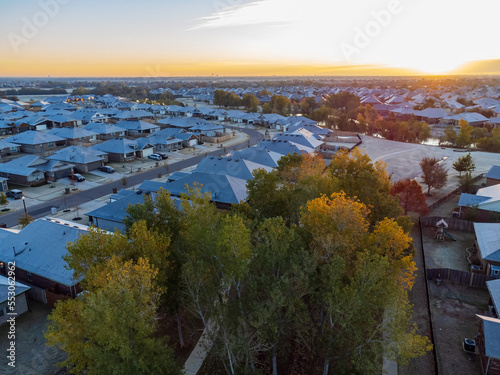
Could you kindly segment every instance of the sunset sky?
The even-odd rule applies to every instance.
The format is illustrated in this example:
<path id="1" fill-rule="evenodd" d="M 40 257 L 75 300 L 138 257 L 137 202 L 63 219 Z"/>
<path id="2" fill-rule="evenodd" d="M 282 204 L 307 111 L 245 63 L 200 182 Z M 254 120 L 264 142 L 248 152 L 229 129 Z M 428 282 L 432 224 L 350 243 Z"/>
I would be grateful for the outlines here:
<path id="1" fill-rule="evenodd" d="M 467 1 L 461 0 L 359 0 L 347 1 L 325 0 L 144 0 L 140 1 L 124 0 L 0 0 L 0 76 L 62 77 L 67 76 L 131 76 L 135 77 L 269 75 L 359 75 L 425 73 L 461 73 L 500 74 L 500 45 L 498 41 L 498 0 Z"/>

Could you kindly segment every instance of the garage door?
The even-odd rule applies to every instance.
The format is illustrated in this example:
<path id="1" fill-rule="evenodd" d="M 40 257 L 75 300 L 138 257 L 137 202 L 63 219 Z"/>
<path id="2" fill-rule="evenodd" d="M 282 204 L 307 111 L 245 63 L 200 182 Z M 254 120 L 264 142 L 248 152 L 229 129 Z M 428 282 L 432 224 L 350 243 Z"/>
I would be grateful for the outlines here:
<path id="1" fill-rule="evenodd" d="M 153 147 L 147 148 L 142 151 L 142 154 L 144 158 L 147 158 L 149 154 L 150 155 L 154 153 L 154 148 Z"/>

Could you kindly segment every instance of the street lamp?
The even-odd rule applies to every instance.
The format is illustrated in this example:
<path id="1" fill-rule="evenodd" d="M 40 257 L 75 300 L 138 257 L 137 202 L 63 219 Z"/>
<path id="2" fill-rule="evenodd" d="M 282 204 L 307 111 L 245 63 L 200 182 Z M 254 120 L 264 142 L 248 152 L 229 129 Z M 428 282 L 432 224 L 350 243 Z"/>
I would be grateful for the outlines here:
<path id="1" fill-rule="evenodd" d="M 27 207 L 26 209 L 25 197 L 23 193 L 22 198 L 22 200 L 24 208 L 26 218 L 28 218 Z"/>

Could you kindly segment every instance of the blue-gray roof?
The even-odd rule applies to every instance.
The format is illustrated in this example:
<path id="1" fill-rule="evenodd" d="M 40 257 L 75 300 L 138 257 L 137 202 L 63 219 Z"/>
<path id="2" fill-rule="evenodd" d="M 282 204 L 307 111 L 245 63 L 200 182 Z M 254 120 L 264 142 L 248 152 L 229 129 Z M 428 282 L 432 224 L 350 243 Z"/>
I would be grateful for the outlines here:
<path id="1" fill-rule="evenodd" d="M 489 178 L 496 179 L 500 180 L 500 166 L 495 165 L 493 166 L 492 166 L 485 176 L 485 177 Z"/>
<path id="2" fill-rule="evenodd" d="M 136 192 L 134 194 L 130 194 L 97 209 L 85 214 L 88 216 L 94 217 L 118 223 L 122 223 L 125 217 L 128 216 L 126 210 L 129 205 L 142 204 L 144 201 L 144 195 Z"/>
<path id="3" fill-rule="evenodd" d="M 90 148 L 78 146 L 70 146 L 63 149 L 59 150 L 52 155 L 46 158 L 49 159 L 63 161 L 71 163 L 82 164 L 86 164 L 98 161 L 101 161 L 105 159 L 104 156 L 108 153 Z"/>
<path id="4" fill-rule="evenodd" d="M 84 129 L 100 134 L 125 133 L 125 130 L 112 124 L 100 123 L 94 123 L 92 122 L 84 126 Z"/>
<path id="5" fill-rule="evenodd" d="M 282 155 L 286 155 L 295 153 L 300 154 L 305 154 L 310 153 L 314 151 L 312 148 L 306 147 L 296 143 L 292 143 L 287 141 L 277 140 L 261 140 L 256 147 L 260 148 L 264 148 L 273 151 Z"/>
<path id="6" fill-rule="evenodd" d="M 478 315 L 477 316 L 481 319 L 483 324 L 484 344 L 485 355 L 491 358 L 500 359 L 500 319 Z"/>
<path id="7" fill-rule="evenodd" d="M 68 139 L 75 139 L 87 137 L 92 137 L 97 135 L 97 133 L 88 130 L 83 128 L 77 127 L 65 127 L 63 128 L 54 128 L 49 131 L 48 134 L 56 135 L 57 136 Z"/>
<path id="8" fill-rule="evenodd" d="M 486 284 L 490 294 L 494 306 L 497 313 L 498 314 L 500 314 L 500 279 L 495 279 L 497 280 L 492 280 L 486 281 Z"/>
<path id="9" fill-rule="evenodd" d="M 174 196 L 180 197 L 181 194 L 188 193 L 187 187 L 193 187 L 193 184 L 202 185 L 201 192 L 205 193 L 207 192 L 211 194 L 211 201 L 232 204 L 236 204 L 245 199 L 247 195 L 246 186 L 247 181 L 242 179 L 226 175 L 198 172 L 194 172 L 184 177 L 171 182 L 164 183 L 153 181 L 144 181 L 138 188 L 144 191 L 157 191 L 161 188 L 168 190 Z"/>
<path id="10" fill-rule="evenodd" d="M 466 206 L 474 207 L 485 201 L 486 201 L 492 198 L 490 197 L 480 196 L 466 193 L 462 193 L 459 200 L 458 205 L 462 207 L 468 207 Z"/>
<path id="11" fill-rule="evenodd" d="M 279 160 L 283 155 L 267 149 L 263 148 L 252 147 L 238 151 L 231 152 L 231 157 L 235 159 L 243 159 L 251 161 L 258 164 L 264 165 L 270 167 L 277 167 Z"/>
<path id="12" fill-rule="evenodd" d="M 65 139 L 61 137 L 49 134 L 36 131 L 26 131 L 7 138 L 5 140 L 12 143 L 28 145 L 35 145 L 48 143 L 53 142 L 65 141 Z"/>
<path id="13" fill-rule="evenodd" d="M 8 300 L 8 292 L 9 282 L 8 278 L 0 275 L 0 304 Z M 15 283 L 15 296 L 17 296 L 31 289 L 30 287 L 23 284 L 16 280 Z"/>
<path id="14" fill-rule="evenodd" d="M 252 161 L 230 157 L 219 157 L 209 156 L 211 157 L 206 157 L 200 162 L 195 170 L 197 172 L 226 175 L 235 177 L 244 180 L 248 180 L 253 178 L 252 172 L 257 169 L 263 169 L 269 172 L 272 171 L 272 167 L 256 163 Z"/>
<path id="15" fill-rule="evenodd" d="M 69 286 L 75 285 L 80 280 L 74 280 L 72 276 L 74 271 L 66 269 L 67 264 L 62 257 L 67 254 L 66 246 L 68 242 L 74 242 L 82 235 L 87 233 L 86 227 L 79 225 L 66 225 L 44 219 L 40 219 L 31 223 L 17 233 L 4 229 L 0 229 L 0 260 L 5 263 L 11 261 L 16 263 L 16 267 L 64 285 Z M 15 249 L 16 255 L 13 254 Z"/>
<path id="16" fill-rule="evenodd" d="M 116 126 L 122 128 L 126 130 L 134 130 L 141 131 L 155 129 L 159 129 L 160 127 L 151 123 L 144 121 L 138 120 L 140 121 L 121 121 L 117 123 L 116 122 Z"/>
<path id="17" fill-rule="evenodd" d="M 483 259 L 496 262 L 500 262 L 500 223 L 473 223 L 478 245 L 481 255 Z"/>

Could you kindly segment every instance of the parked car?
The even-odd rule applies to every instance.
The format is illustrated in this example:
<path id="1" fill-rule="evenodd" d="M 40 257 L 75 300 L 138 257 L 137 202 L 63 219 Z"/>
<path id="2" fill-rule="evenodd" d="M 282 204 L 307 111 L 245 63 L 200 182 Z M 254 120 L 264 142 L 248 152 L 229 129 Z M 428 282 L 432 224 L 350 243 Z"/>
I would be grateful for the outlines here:
<path id="1" fill-rule="evenodd" d="M 168 159 L 168 155 L 164 153 L 159 153 L 158 151 L 157 155 L 159 155 L 164 159 Z"/>
<path id="2" fill-rule="evenodd" d="M 23 195 L 23 192 L 21 190 L 15 189 L 9 190 L 6 194 L 7 197 L 10 197 L 14 199 L 22 199 Z"/>
<path id="3" fill-rule="evenodd" d="M 69 178 L 74 180 L 78 182 L 86 181 L 85 180 L 85 176 L 84 178 L 81 174 L 75 173 L 74 174 L 69 176 Z"/>
<path id="4" fill-rule="evenodd" d="M 100 171 L 102 171 L 108 173 L 114 173 L 115 171 L 112 167 L 108 166 L 102 166 L 97 169 Z"/>
<path id="5" fill-rule="evenodd" d="M 160 160 L 162 160 L 162 156 L 161 156 L 158 154 L 150 154 L 152 155 L 148 155 L 148 158 L 159 161 Z"/>

